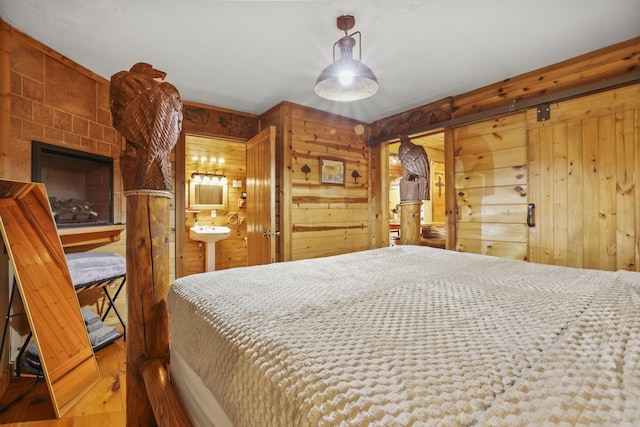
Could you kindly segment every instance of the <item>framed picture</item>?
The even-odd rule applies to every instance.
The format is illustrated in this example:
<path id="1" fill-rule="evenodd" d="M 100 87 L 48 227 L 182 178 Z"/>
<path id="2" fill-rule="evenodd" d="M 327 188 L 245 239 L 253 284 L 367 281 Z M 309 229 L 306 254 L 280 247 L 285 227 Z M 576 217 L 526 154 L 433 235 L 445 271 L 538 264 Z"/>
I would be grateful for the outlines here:
<path id="1" fill-rule="evenodd" d="M 345 185 L 345 161 L 337 159 L 322 157 L 320 157 L 320 182 L 326 184 L 330 184 Z"/>

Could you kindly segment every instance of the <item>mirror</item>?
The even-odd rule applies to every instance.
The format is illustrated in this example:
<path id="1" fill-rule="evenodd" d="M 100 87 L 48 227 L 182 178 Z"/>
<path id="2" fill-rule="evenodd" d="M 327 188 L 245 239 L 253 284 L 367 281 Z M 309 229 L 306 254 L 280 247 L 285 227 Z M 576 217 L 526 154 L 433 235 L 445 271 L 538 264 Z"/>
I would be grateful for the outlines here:
<path id="1" fill-rule="evenodd" d="M 189 188 L 189 209 L 226 209 L 227 195 L 227 187 L 226 183 L 197 183 L 194 181 L 190 181 Z"/>

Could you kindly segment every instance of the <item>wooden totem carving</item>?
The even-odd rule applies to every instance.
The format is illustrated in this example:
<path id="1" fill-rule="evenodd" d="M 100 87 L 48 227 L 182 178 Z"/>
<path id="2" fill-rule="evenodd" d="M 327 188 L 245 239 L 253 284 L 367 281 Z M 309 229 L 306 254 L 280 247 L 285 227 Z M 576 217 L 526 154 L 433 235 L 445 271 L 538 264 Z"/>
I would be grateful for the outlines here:
<path id="1" fill-rule="evenodd" d="M 411 201 L 430 200 L 430 196 L 429 192 L 430 186 L 430 168 L 427 154 L 423 146 L 414 144 L 406 135 L 399 135 L 401 143 L 399 149 L 399 156 L 403 169 L 403 176 L 400 185 L 401 194 L 400 195 L 401 201 Z"/>
<path id="2" fill-rule="evenodd" d="M 171 393 L 146 393 L 157 388 L 158 381 L 172 391 L 170 383 L 160 378 L 168 378 L 169 346 L 168 315 L 166 305 L 170 274 L 169 215 L 172 185 L 171 166 L 169 156 L 181 132 L 183 113 L 179 94 L 175 87 L 162 81 L 166 74 L 145 63 L 137 63 L 128 72 L 123 71 L 112 76 L 110 91 L 110 104 L 114 126 L 126 139 L 125 153 L 120 157 L 125 193 L 127 199 L 126 228 L 128 326 L 127 331 L 126 414 L 128 427 L 145 427 L 157 425 L 185 426 L 190 425 L 176 398 L 165 400 Z"/>
<path id="3" fill-rule="evenodd" d="M 173 190 L 169 155 L 176 143 L 182 129 L 183 109 L 179 93 L 173 85 L 163 81 L 166 73 L 155 69 L 148 63 L 137 63 L 128 71 L 120 71 L 112 76 L 110 88 L 110 105 L 114 126 L 126 139 L 125 153 L 121 157 L 121 167 L 125 190 L 138 189 Z"/>
<path id="4" fill-rule="evenodd" d="M 419 245 L 421 228 L 420 217 L 420 207 L 423 200 L 429 200 L 429 181 L 430 169 L 427 155 L 424 147 L 412 143 L 406 135 L 399 136 L 401 142 L 398 153 L 403 169 L 403 175 L 400 184 L 400 192 L 401 236 L 400 240 L 401 244 L 406 244 Z"/>

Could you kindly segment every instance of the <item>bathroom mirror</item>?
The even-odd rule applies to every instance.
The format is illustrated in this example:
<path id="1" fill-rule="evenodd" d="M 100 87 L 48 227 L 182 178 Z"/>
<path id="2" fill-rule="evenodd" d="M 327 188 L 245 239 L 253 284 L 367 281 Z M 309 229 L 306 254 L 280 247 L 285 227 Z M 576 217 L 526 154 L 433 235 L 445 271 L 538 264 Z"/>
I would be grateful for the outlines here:
<path id="1" fill-rule="evenodd" d="M 189 208 L 198 210 L 217 209 L 226 209 L 227 199 L 227 186 L 226 182 L 220 183 L 197 183 L 194 181 L 190 181 L 189 188 Z"/>

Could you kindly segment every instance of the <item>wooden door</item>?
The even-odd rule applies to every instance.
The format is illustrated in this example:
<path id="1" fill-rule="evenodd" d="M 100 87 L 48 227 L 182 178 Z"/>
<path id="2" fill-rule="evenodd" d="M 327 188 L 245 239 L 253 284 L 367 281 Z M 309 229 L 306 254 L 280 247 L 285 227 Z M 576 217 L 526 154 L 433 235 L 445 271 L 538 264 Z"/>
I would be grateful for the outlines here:
<path id="1" fill-rule="evenodd" d="M 536 110 L 527 111 L 529 150 L 529 171 L 530 201 L 536 206 L 535 227 L 530 230 L 530 260 L 539 263 L 608 270 L 640 270 L 640 135 L 640 86 L 638 84 L 550 105 L 550 119 L 540 122 L 536 120 Z"/>
<path id="2" fill-rule="evenodd" d="M 259 265 L 275 262 L 277 232 L 276 228 L 275 193 L 276 180 L 275 167 L 275 140 L 276 132 L 274 126 L 269 126 L 247 142 L 246 152 L 247 174 L 247 265 Z"/>

